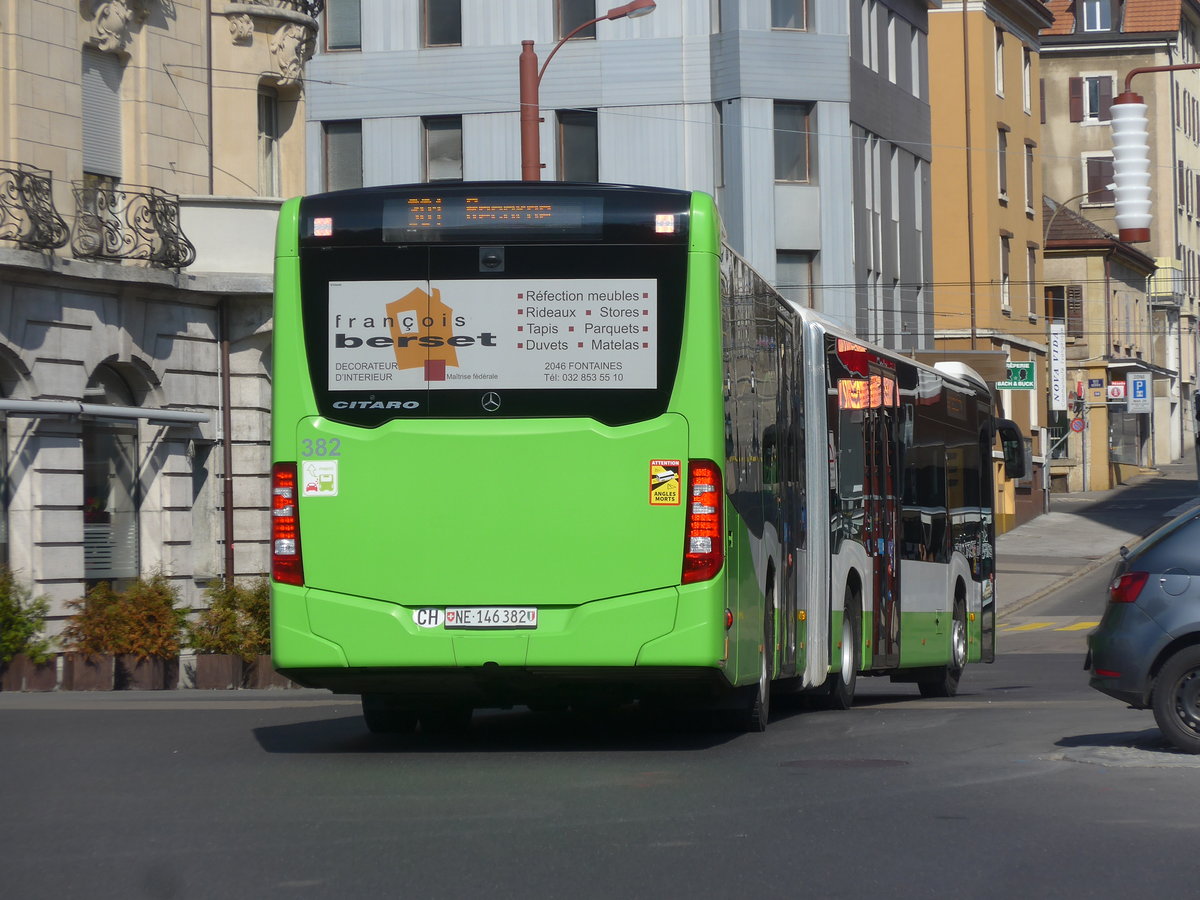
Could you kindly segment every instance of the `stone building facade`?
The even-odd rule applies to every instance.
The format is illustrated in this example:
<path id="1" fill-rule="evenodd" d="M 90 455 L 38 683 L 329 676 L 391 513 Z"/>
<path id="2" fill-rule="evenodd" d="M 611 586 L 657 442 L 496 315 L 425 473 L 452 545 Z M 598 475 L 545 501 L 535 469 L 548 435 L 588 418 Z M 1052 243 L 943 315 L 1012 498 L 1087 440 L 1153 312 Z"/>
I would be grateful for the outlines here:
<path id="1" fill-rule="evenodd" d="M 312 51 L 323 0 L 263 0 L 217 4 L 193 0 L 0 0 L 0 38 L 8 63 L 0 69 L 0 463 L 0 561 L 52 602 L 50 632 L 60 629 L 70 602 L 99 580 L 121 582 L 160 569 L 179 589 L 187 606 L 199 606 L 210 578 L 243 579 L 267 572 L 271 307 L 274 222 L 283 197 L 303 192 L 303 65 Z"/>

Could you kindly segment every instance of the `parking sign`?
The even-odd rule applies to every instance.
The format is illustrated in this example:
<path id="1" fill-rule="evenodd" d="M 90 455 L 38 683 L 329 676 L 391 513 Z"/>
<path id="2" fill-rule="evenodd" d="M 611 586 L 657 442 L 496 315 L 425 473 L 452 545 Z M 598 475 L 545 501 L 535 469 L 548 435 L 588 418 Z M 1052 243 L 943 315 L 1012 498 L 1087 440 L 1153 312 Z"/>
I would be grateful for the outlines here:
<path id="1" fill-rule="evenodd" d="M 1150 393 L 1151 382 L 1149 373 L 1133 373 L 1126 375 L 1126 408 L 1129 413 L 1149 413 L 1152 409 L 1152 401 Z"/>

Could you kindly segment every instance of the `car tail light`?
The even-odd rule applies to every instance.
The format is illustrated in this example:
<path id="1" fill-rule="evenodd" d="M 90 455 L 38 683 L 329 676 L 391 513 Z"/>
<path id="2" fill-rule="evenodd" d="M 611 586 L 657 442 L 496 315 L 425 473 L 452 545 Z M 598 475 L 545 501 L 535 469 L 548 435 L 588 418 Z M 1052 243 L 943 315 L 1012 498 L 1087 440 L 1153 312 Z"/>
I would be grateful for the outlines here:
<path id="1" fill-rule="evenodd" d="M 715 462 L 704 460 L 690 460 L 689 465 L 684 563 L 681 580 L 684 585 L 711 579 L 717 575 L 723 564 L 723 495 L 721 471 Z"/>
<path id="2" fill-rule="evenodd" d="M 1131 603 L 1136 601 L 1149 576 L 1148 572 L 1127 572 L 1114 579 L 1110 586 L 1110 603 Z"/>
<path id="3" fill-rule="evenodd" d="M 304 581 L 302 560 L 300 552 L 299 516 L 297 501 L 298 487 L 297 467 L 295 463 L 275 463 L 272 472 L 272 579 L 283 584 L 302 585 Z"/>

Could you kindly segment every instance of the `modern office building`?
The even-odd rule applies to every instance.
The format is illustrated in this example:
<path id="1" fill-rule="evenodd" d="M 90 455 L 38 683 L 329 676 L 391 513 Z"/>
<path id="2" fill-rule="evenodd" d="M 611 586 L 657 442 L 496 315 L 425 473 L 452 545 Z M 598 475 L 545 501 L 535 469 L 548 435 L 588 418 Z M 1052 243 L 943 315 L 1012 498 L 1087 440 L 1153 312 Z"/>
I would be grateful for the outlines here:
<path id="1" fill-rule="evenodd" d="M 816 0 L 700 0 L 660 3 L 649 15 L 598 21 L 556 48 L 576 27 L 607 12 L 604 0 L 329 0 L 320 48 L 308 67 L 308 190 L 443 180 L 515 180 L 521 177 L 518 61 L 524 40 L 532 41 L 545 73 L 540 82 L 542 179 L 648 184 L 714 192 L 731 243 L 761 274 L 793 298 L 887 345 L 912 350 L 931 344 L 930 129 L 926 3 Z"/>

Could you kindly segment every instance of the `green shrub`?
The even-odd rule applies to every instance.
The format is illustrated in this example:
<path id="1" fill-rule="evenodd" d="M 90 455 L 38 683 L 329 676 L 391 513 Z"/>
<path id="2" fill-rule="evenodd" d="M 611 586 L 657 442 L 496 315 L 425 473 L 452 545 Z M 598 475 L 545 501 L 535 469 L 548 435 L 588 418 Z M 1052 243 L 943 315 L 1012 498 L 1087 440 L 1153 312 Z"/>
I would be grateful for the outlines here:
<path id="1" fill-rule="evenodd" d="M 68 603 L 76 610 L 64 632 L 69 648 L 86 653 L 130 654 L 142 659 L 150 657 L 170 658 L 179 655 L 186 622 L 185 612 L 177 606 L 179 599 L 178 591 L 160 571 L 147 578 L 138 578 L 125 592 L 114 591 L 108 582 L 102 582 L 88 592 L 85 598 Z"/>
<path id="2" fill-rule="evenodd" d="M 49 608 L 49 601 L 43 597 L 33 598 L 31 590 L 17 581 L 12 571 L 6 566 L 0 566 L 0 664 L 9 663 L 16 655 L 24 653 L 37 664 L 47 662 L 51 657 L 51 641 L 42 635 L 44 620 Z"/>
<path id="3" fill-rule="evenodd" d="M 218 578 L 210 582 L 205 591 L 210 600 L 210 606 L 201 612 L 190 628 L 189 644 L 201 653 L 219 653 L 235 655 L 248 662 L 270 651 L 269 609 L 270 601 L 270 586 L 267 578 L 261 577 L 248 584 L 226 583 Z"/>

